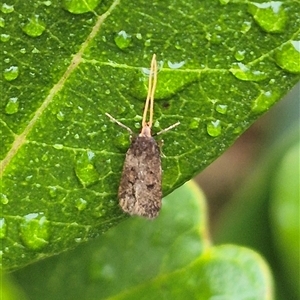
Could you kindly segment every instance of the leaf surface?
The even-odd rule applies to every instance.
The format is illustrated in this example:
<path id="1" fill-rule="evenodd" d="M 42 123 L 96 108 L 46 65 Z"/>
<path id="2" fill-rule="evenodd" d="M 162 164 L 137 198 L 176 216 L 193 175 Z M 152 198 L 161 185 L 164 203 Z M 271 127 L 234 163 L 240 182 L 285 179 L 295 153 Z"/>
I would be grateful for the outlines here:
<path id="1" fill-rule="evenodd" d="M 160 2 L 138 1 L 29 1 L 12 1 L 2 4 L 0 22 L 2 33 L 3 62 L 1 66 L 3 100 L 1 104 L 1 133 L 3 142 L 1 146 L 1 252 L 4 268 L 14 269 L 71 248 L 107 230 L 124 218 L 116 196 L 125 153 L 130 143 L 127 132 L 110 122 L 104 112 L 108 112 L 138 133 L 146 92 L 147 75 L 152 54 L 156 53 L 160 66 L 156 96 L 154 133 L 180 120 L 180 126 L 164 135 L 163 188 L 165 196 L 204 168 L 234 142 L 237 137 L 299 81 L 299 1 L 273 2 L 266 6 L 255 3 L 229 1 L 166 1 Z"/>
<path id="2" fill-rule="evenodd" d="M 272 299 L 272 283 L 269 269 L 260 256 L 251 250 L 233 245 L 211 246 L 208 239 L 207 228 L 205 198 L 194 183 L 189 182 L 181 187 L 165 198 L 161 214 L 154 223 L 138 218 L 132 218 L 110 230 L 102 236 L 76 249 L 26 267 L 14 273 L 21 287 L 32 300 L 39 299 L 133 299 L 208 299 L 218 297 L 229 299 Z"/>

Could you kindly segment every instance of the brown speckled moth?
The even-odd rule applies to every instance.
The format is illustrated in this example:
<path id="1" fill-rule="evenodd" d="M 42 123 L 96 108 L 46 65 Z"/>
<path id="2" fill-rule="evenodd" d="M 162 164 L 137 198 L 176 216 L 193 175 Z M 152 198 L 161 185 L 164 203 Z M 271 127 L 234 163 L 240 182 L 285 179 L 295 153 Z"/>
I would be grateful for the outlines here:
<path id="1" fill-rule="evenodd" d="M 137 215 L 151 219 L 157 217 L 161 207 L 162 191 L 162 179 L 161 156 L 160 149 L 157 143 L 151 134 L 151 130 L 153 122 L 154 97 L 157 80 L 157 65 L 156 56 L 154 53 L 151 63 L 149 78 L 148 92 L 145 104 L 142 121 L 142 128 L 141 133 L 137 136 L 132 138 L 131 144 L 127 152 L 124 164 L 118 192 L 119 203 L 123 211 L 132 215 Z M 124 128 L 133 136 L 132 130 L 112 117 L 109 113 L 105 113 L 111 120 Z M 180 124 L 180 122 L 178 122 L 156 134 L 158 135 L 167 131 Z M 148 112 L 149 110 L 149 121 L 146 121 Z"/>

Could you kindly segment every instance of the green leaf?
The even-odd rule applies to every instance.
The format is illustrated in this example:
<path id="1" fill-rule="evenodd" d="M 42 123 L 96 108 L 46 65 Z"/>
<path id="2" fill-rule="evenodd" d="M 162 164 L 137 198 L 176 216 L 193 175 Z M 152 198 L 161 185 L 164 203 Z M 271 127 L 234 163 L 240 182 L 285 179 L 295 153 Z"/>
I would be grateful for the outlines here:
<path id="1" fill-rule="evenodd" d="M 145 84 L 152 54 L 156 53 L 160 66 L 156 96 L 154 133 L 180 120 L 180 126 L 164 135 L 163 188 L 165 196 L 204 168 L 234 142 L 237 137 L 299 81 L 299 70 L 296 65 L 299 54 L 297 44 L 299 40 L 299 2 L 289 1 L 277 7 L 266 7 L 248 2 L 222 1 L 163 1 L 155 3 L 147 1 L 49 1 L 12 1 L 2 4 L 0 21 L 3 56 L 1 85 L 3 97 L 1 104 L 1 195 L 2 202 L 1 219 L 1 251 L 3 267 L 14 269 L 74 247 L 107 230 L 124 218 L 116 196 L 125 153 L 129 144 L 128 133 L 110 122 L 104 113 L 108 112 L 138 133 L 146 93 Z"/>
<path id="2" fill-rule="evenodd" d="M 229 245 L 211 247 L 208 239 L 207 228 L 205 198 L 194 183 L 189 182 L 165 198 L 161 214 L 154 223 L 140 218 L 132 218 L 113 228 L 100 238 L 79 247 L 73 251 L 56 256 L 27 267 L 14 273 L 17 280 L 32 300 L 37 299 L 139 299 L 209 299 L 215 297 L 224 297 L 232 299 L 271 299 L 272 291 L 272 284 L 268 268 L 260 256 L 254 252 L 246 248 Z"/>
<path id="3" fill-rule="evenodd" d="M 291 126 L 284 127 L 283 132 L 278 133 L 277 141 L 271 145 L 253 167 L 253 171 L 246 182 L 234 196 L 222 213 L 214 238 L 215 243 L 222 243 L 227 242 L 244 245 L 258 251 L 266 258 L 274 273 L 276 289 L 276 299 L 298 299 L 300 295 L 299 282 L 299 245 L 300 240 L 299 231 L 299 142 L 300 133 L 298 120 Z"/>
<path id="4" fill-rule="evenodd" d="M 272 229 L 274 244 L 277 250 L 276 252 L 281 264 L 283 272 L 288 279 L 289 286 L 295 293 L 300 298 L 299 275 L 300 277 L 300 259 L 299 255 L 300 247 L 300 226 L 299 222 L 300 218 L 300 212 L 299 169 L 300 140 L 298 138 L 298 141 L 286 149 L 281 158 L 279 164 L 275 170 L 271 190 L 270 217 L 272 224 Z"/>

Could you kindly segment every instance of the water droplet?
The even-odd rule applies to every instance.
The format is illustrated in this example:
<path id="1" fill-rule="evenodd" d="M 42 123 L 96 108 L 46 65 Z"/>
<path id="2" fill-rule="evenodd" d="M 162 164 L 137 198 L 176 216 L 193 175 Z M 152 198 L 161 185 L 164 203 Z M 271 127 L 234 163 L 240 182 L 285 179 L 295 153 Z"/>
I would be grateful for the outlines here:
<path id="1" fill-rule="evenodd" d="M 0 18 L 0 27 L 3 28 L 5 27 L 5 21 L 1 16 Z"/>
<path id="2" fill-rule="evenodd" d="M 77 132 L 74 136 L 75 139 L 79 139 L 80 137 L 78 133 Z"/>
<path id="3" fill-rule="evenodd" d="M 253 102 L 252 107 L 252 111 L 254 111 L 256 113 L 261 113 L 267 111 L 270 107 L 273 104 L 280 98 L 280 94 L 278 92 L 274 91 L 270 92 L 270 91 L 265 92 L 264 90 Z"/>
<path id="4" fill-rule="evenodd" d="M 227 112 L 228 106 L 226 105 L 221 104 L 217 104 L 216 107 L 216 111 L 221 114 L 226 114 Z"/>
<path id="5" fill-rule="evenodd" d="M 61 144 L 54 144 L 53 147 L 58 150 L 59 150 L 63 149 L 63 145 Z"/>
<path id="6" fill-rule="evenodd" d="M 127 34 L 123 29 L 122 31 L 118 32 L 114 39 L 115 42 L 119 49 L 123 50 L 129 47 L 131 42 L 131 35 Z"/>
<path id="7" fill-rule="evenodd" d="M 185 63 L 185 61 L 171 63 L 173 62 L 169 61 L 168 60 L 168 64 L 169 68 L 174 69 L 178 69 L 182 67 Z"/>
<path id="8" fill-rule="evenodd" d="M 47 161 L 48 159 L 48 154 L 46 153 L 44 154 L 43 155 L 41 159 L 43 160 L 41 161 Z"/>
<path id="9" fill-rule="evenodd" d="M 133 118 L 134 121 L 136 121 L 140 122 L 142 120 L 142 116 L 140 115 L 135 115 Z"/>
<path id="10" fill-rule="evenodd" d="M 22 28 L 23 32 L 32 37 L 37 37 L 41 35 L 44 31 L 46 27 L 45 23 L 41 21 L 38 15 L 35 15 L 35 16 L 29 19 L 27 24 Z"/>
<path id="11" fill-rule="evenodd" d="M 210 121 L 207 125 L 207 132 L 210 136 L 215 137 L 219 136 L 221 133 L 222 129 L 220 120 L 215 120 L 213 121 L 214 120 Z"/>
<path id="12" fill-rule="evenodd" d="M 6 42 L 9 41 L 10 37 L 10 35 L 6 34 L 2 33 L 4 34 L 1 34 L 0 38 L 2 42 Z"/>
<path id="13" fill-rule="evenodd" d="M 244 21 L 246 22 L 243 22 L 242 26 L 240 31 L 242 31 L 240 32 L 244 34 L 247 33 L 251 28 L 251 24 L 252 26 L 251 22 L 247 21 Z"/>
<path id="14" fill-rule="evenodd" d="M 14 11 L 14 6 L 12 5 L 8 5 L 10 4 L 3 3 L 1 9 L 2 12 L 6 14 L 11 13 Z"/>
<path id="15" fill-rule="evenodd" d="M 207 33 L 206 36 L 205 36 L 208 41 L 214 44 L 220 44 L 223 40 L 221 36 L 222 35 L 220 35 L 217 33 L 213 32 L 211 35 L 211 33 Z"/>
<path id="16" fill-rule="evenodd" d="M 236 53 L 234 55 L 235 59 L 239 61 L 241 61 L 245 58 L 244 53 L 245 55 L 245 51 L 236 51 Z"/>
<path id="17" fill-rule="evenodd" d="M 27 182 L 31 180 L 33 177 L 33 175 L 29 175 L 25 177 L 25 181 L 27 181 Z"/>
<path id="18" fill-rule="evenodd" d="M 159 76 L 159 80 L 157 81 L 157 85 L 155 93 L 155 99 L 166 99 L 170 98 L 190 84 L 198 80 L 200 75 L 196 72 L 174 72 L 170 69 L 164 69 L 160 68 Z M 130 92 L 134 97 L 143 101 L 147 96 L 149 69 L 145 68 L 142 68 L 140 73 L 134 73 L 131 87 Z"/>
<path id="19" fill-rule="evenodd" d="M 75 200 L 75 204 L 78 210 L 81 211 L 85 209 L 87 205 L 87 201 L 82 198 L 77 199 Z"/>
<path id="20" fill-rule="evenodd" d="M 65 9 L 71 13 L 76 14 L 80 14 L 88 12 L 93 11 L 101 1 L 102 0 L 64 0 L 63 3 L 63 5 L 64 9 Z"/>
<path id="21" fill-rule="evenodd" d="M 279 1 L 272 1 L 268 2 L 261 3 L 251 2 L 248 3 L 248 10 L 252 15 L 257 24 L 266 32 L 275 33 L 282 32 L 285 27 L 287 19 L 285 10 L 283 7 L 283 2 Z"/>
<path id="22" fill-rule="evenodd" d="M 234 63 L 230 69 L 229 71 L 237 78 L 244 81 L 261 81 L 267 78 L 267 73 L 264 72 L 253 68 L 254 67 L 247 66 L 240 62 L 238 63 Z"/>
<path id="23" fill-rule="evenodd" d="M 219 1 L 221 5 L 225 5 L 229 3 L 230 0 L 219 0 Z"/>
<path id="24" fill-rule="evenodd" d="M 145 47 L 149 47 L 151 44 L 151 40 L 149 39 L 147 39 L 144 44 Z"/>
<path id="25" fill-rule="evenodd" d="M 77 158 L 75 166 L 75 172 L 79 180 L 84 187 L 87 187 L 93 184 L 99 180 L 99 175 L 95 167 L 94 168 L 93 160 L 95 155 L 92 151 L 88 150 L 90 151 L 80 153 Z"/>
<path id="26" fill-rule="evenodd" d="M 109 95 L 110 94 L 110 90 L 108 88 L 105 92 L 106 95 Z"/>
<path id="27" fill-rule="evenodd" d="M 49 193 L 52 198 L 55 198 L 57 195 L 57 188 L 54 186 L 49 186 Z"/>
<path id="28" fill-rule="evenodd" d="M 39 51 L 35 46 L 31 52 L 34 54 L 40 53 L 40 49 Z"/>
<path id="29" fill-rule="evenodd" d="M 300 41 L 296 40 L 298 41 L 290 41 L 281 46 L 280 48 L 276 50 L 275 55 L 275 61 L 278 66 L 287 71 L 293 73 L 299 74 L 300 72 Z"/>
<path id="30" fill-rule="evenodd" d="M 59 121 L 63 121 L 65 117 L 63 113 L 64 112 L 59 111 L 56 115 L 56 116 Z"/>
<path id="31" fill-rule="evenodd" d="M 7 225 L 4 218 L 0 218 L 0 239 L 4 238 L 6 236 L 7 226 Z"/>
<path id="32" fill-rule="evenodd" d="M 19 108 L 19 104 L 18 99 L 17 97 L 11 97 L 8 101 L 5 107 L 5 113 L 10 115 L 13 114 L 17 113 Z"/>
<path id="33" fill-rule="evenodd" d="M 4 77 L 7 81 L 11 81 L 16 79 L 19 75 L 19 68 L 16 66 L 12 66 L 10 67 L 5 69 L 4 72 Z"/>
<path id="34" fill-rule="evenodd" d="M 199 126 L 200 118 L 193 118 L 189 125 L 189 128 L 192 129 L 197 129 Z"/>
<path id="35" fill-rule="evenodd" d="M 6 195 L 2 193 L 0 193 L 0 195 L 1 203 L 5 205 L 5 203 L 6 205 L 9 201 Z"/>
<path id="36" fill-rule="evenodd" d="M 45 1 L 42 3 L 46 6 L 51 6 L 52 2 L 50 1 Z"/>
<path id="37" fill-rule="evenodd" d="M 136 36 L 136 37 L 138 40 L 142 40 L 142 34 L 141 33 L 137 33 Z"/>
<path id="38" fill-rule="evenodd" d="M 20 53 L 25 54 L 26 53 L 26 49 L 25 48 L 21 48 L 20 51 Z"/>
<path id="39" fill-rule="evenodd" d="M 37 250 L 41 249 L 46 246 L 49 242 L 50 231 L 49 228 L 49 222 L 44 215 L 44 213 L 31 213 L 24 216 L 20 224 L 20 232 L 22 240 L 25 246 L 33 250 Z"/>
<path id="40" fill-rule="evenodd" d="M 102 126 L 101 127 L 102 132 L 106 132 L 107 130 L 107 125 L 105 124 Z"/>

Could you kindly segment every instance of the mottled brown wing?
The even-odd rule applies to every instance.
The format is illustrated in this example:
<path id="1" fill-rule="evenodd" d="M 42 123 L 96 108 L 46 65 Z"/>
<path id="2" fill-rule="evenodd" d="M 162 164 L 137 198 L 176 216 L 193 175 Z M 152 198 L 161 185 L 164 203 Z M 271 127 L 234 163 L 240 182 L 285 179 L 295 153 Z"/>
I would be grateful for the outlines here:
<path id="1" fill-rule="evenodd" d="M 118 193 L 120 205 L 124 212 L 126 212 L 132 215 L 137 215 L 149 218 L 154 218 L 158 215 L 161 205 L 162 194 L 161 185 L 161 179 L 162 175 L 161 166 L 160 150 L 154 138 L 150 137 L 138 136 L 132 143 L 127 152 Z"/>

